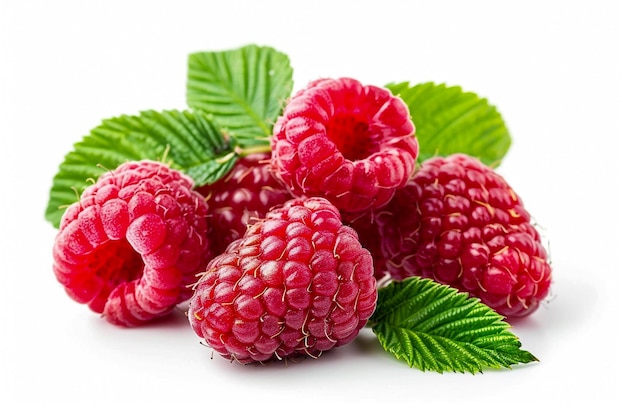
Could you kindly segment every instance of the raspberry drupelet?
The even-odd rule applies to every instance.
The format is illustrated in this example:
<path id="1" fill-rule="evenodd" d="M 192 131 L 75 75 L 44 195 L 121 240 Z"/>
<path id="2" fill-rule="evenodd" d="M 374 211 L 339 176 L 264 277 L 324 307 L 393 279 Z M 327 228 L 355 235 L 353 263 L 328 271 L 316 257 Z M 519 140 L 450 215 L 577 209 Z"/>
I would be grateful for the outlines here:
<path id="1" fill-rule="evenodd" d="M 223 357 L 243 363 L 259 362 L 304 356 L 317 357 L 323 352 L 351 342 L 365 325 L 376 307 L 377 293 L 371 255 L 361 245 L 355 230 L 342 224 L 338 210 L 324 198 L 300 198 L 289 200 L 283 205 L 273 209 L 262 219 L 250 226 L 243 237 L 231 243 L 224 253 L 211 260 L 195 285 L 188 312 L 189 321 L 195 333 Z"/>
<path id="2" fill-rule="evenodd" d="M 501 176 L 475 158 L 462 154 L 457 154 L 446 157 L 436 157 L 423 162 L 415 176 L 406 186 L 398 191 L 392 201 L 376 214 L 376 224 L 380 232 L 380 249 L 390 274 L 395 280 L 414 275 L 431 278 L 441 283 L 447 284 L 478 298 L 504 316 L 519 317 L 528 315 L 535 311 L 548 293 L 551 282 L 551 268 L 546 250 L 541 242 L 540 236 L 520 198 Z"/>
<path id="3" fill-rule="evenodd" d="M 271 166 L 274 173 L 296 195 L 327 197 L 341 212 L 356 213 L 381 207 L 390 200 L 396 189 L 406 184 L 414 170 L 418 152 L 418 143 L 408 109 L 405 103 L 386 89 L 361 83 L 351 78 L 328 79 L 324 78 L 310 82 L 307 87 L 296 93 L 287 103 L 283 115 L 278 118 L 271 138 L 272 160 Z"/>
<path id="4" fill-rule="evenodd" d="M 207 236 L 207 205 L 204 197 L 192 189 L 193 183 L 190 178 L 160 162 L 144 160 L 124 163 L 114 170 L 105 173 L 82 193 L 79 201 L 71 205 L 64 213 L 53 247 L 53 272 L 71 298 L 103 316 L 109 322 L 123 326 L 136 326 L 170 313 L 176 305 L 189 299 L 192 293 L 189 287 L 195 280 L 195 275 L 205 267 L 210 257 Z"/>

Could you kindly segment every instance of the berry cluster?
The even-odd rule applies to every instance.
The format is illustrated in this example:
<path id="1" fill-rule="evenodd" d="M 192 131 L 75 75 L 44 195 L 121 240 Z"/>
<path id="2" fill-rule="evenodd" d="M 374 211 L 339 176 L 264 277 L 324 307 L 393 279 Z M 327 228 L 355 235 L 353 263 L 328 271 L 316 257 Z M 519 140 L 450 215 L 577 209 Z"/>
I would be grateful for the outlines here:
<path id="1" fill-rule="evenodd" d="M 271 141 L 272 151 L 272 170 L 296 195 L 319 196 L 327 198 L 343 213 L 354 213 L 382 206 L 390 200 L 397 188 L 405 185 L 413 172 L 418 152 L 418 144 L 407 107 L 402 100 L 394 96 L 386 89 L 373 86 L 364 86 L 353 78 L 322 79 L 311 82 L 306 88 L 295 94 L 276 123 Z"/>
<path id="2" fill-rule="evenodd" d="M 106 173 L 84 191 L 79 201 L 71 205 L 64 213 L 53 249 L 53 269 L 57 279 L 73 299 L 84 304 L 113 323 L 126 326 L 134 326 L 167 314 L 178 304 L 190 298 L 192 292 L 185 286 L 193 281 L 197 272 L 203 268 L 209 255 L 206 218 L 208 207 L 203 197 L 193 189 L 193 183 L 190 178 L 164 164 L 152 161 L 126 162 L 114 170 Z"/>
<path id="3" fill-rule="evenodd" d="M 135 326 L 171 312 L 176 305 L 186 302 L 189 323 L 196 334 L 223 357 L 245 363 L 303 355 L 317 357 L 326 350 L 352 342 L 374 312 L 377 301 L 377 283 L 389 278 L 400 280 L 410 276 L 428 277 L 473 295 L 505 316 L 527 316 L 546 296 L 552 279 L 547 253 L 519 197 L 500 175 L 474 158 L 463 154 L 431 158 L 417 167 L 419 145 L 406 103 L 382 87 L 366 86 L 351 78 L 316 80 L 290 98 L 276 123 L 266 153 L 243 156 L 225 178 L 195 189 L 190 178 L 162 163 L 150 161 L 128 162 L 99 178 L 65 213 L 54 246 L 54 273 L 69 295 L 117 325 Z"/>
<path id="4" fill-rule="evenodd" d="M 325 198 L 312 197 L 291 200 L 269 212 L 266 216 L 249 227 L 243 237 L 233 242 L 224 253 L 212 260 L 196 285 L 188 313 L 191 324 L 196 333 L 221 355 L 245 363 L 290 357 L 300 354 L 317 358 L 323 351 L 351 342 L 375 310 L 377 294 L 371 254 L 362 247 L 355 231 L 342 223 L 340 212 Z"/>
<path id="5" fill-rule="evenodd" d="M 407 185 L 398 191 L 392 201 L 375 213 L 374 220 L 367 230 L 376 228 L 378 236 L 372 248 L 382 260 L 378 263 L 396 280 L 416 275 L 429 278 L 467 292 L 503 315 L 511 317 L 525 316 L 533 312 L 547 295 L 551 280 L 551 268 L 539 235 L 519 197 L 502 177 L 476 159 L 463 154 L 455 154 L 444 158 L 436 157 L 425 161 Z"/>
<path id="6" fill-rule="evenodd" d="M 208 232 L 207 236 L 211 239 L 210 248 L 212 255 L 216 256 L 224 251 L 228 245 L 239 238 L 244 234 L 249 222 L 263 217 L 272 207 L 280 205 L 293 197 L 289 191 L 273 176 L 268 167 L 269 153 L 249 154 L 240 159 L 226 176 L 212 184 L 204 185 L 195 189 L 206 198 L 208 205 Z"/>

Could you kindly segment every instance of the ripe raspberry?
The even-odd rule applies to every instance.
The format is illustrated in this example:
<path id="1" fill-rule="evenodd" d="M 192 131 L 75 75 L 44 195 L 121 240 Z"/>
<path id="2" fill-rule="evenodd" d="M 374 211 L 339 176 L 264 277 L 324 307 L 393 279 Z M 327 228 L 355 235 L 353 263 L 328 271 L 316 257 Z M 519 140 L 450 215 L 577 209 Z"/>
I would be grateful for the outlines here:
<path id="1" fill-rule="evenodd" d="M 372 256 L 374 268 L 374 275 L 377 280 L 382 280 L 387 274 L 387 267 L 385 258 L 382 253 L 381 246 L 382 241 L 380 232 L 373 216 L 372 211 L 369 213 L 355 215 L 349 214 L 341 214 L 345 224 L 353 228 L 357 233 L 363 247 L 367 249 Z"/>
<path id="2" fill-rule="evenodd" d="M 312 82 L 304 89 L 296 93 L 286 106 L 283 115 L 277 120 L 271 140 L 272 156 L 271 167 L 279 179 L 297 195 L 316 196 L 327 198 L 342 212 L 358 212 L 371 208 L 379 208 L 390 200 L 396 188 L 404 186 L 413 172 L 418 152 L 418 145 L 413 124 L 406 104 L 387 90 L 374 86 L 365 86 L 350 78 L 320 79 Z"/>
<path id="3" fill-rule="evenodd" d="M 377 297 L 376 282 L 373 276 L 372 259 L 368 251 L 361 246 L 355 231 L 342 223 L 338 210 L 324 198 L 291 199 L 281 207 L 274 208 L 261 220 L 251 225 L 242 238 L 233 242 L 225 252 L 211 261 L 195 286 L 195 292 L 191 300 L 188 315 L 192 329 L 223 357 L 245 363 L 303 355 L 318 357 L 323 351 L 346 344 L 353 340 L 374 311 Z"/>
<path id="4" fill-rule="evenodd" d="M 392 277 L 400 279 L 413 275 L 431 278 L 477 297 L 502 315 L 514 317 L 526 316 L 536 310 L 540 301 L 546 297 L 551 281 L 551 268 L 537 231 L 530 221 L 530 216 L 518 196 L 501 176 L 474 158 L 461 154 L 440 158 L 434 158 L 424 162 L 415 176 L 376 217 L 382 240 L 381 249 Z"/>
<path id="5" fill-rule="evenodd" d="M 207 204 L 203 197 L 192 189 L 193 183 L 191 179 L 161 163 L 151 161 L 126 162 L 114 170 L 104 174 L 83 192 L 80 201 L 70 206 L 64 213 L 53 249 L 53 269 L 57 279 L 65 288 L 70 297 L 104 316 L 111 323 L 126 326 L 135 326 L 169 313 L 176 305 L 188 299 L 193 293 L 188 286 L 195 281 L 195 274 L 204 268 L 209 259 L 206 222 Z"/>
<path id="6" fill-rule="evenodd" d="M 249 223 L 256 219 L 263 217 L 271 207 L 279 205 L 292 198 L 290 192 L 270 173 L 269 166 L 270 153 L 252 154 L 240 159 L 229 173 L 222 179 L 209 185 L 203 186 L 197 189 L 208 201 L 208 235 L 211 240 L 210 247 L 213 257 L 221 254 L 231 242 L 241 237 L 244 233 Z"/>

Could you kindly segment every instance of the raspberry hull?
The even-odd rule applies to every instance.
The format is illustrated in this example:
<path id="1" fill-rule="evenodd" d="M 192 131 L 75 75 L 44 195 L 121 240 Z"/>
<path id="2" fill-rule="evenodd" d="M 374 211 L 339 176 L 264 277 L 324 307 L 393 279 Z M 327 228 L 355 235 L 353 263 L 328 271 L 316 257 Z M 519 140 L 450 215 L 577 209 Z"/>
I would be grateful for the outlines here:
<path id="1" fill-rule="evenodd" d="M 279 205 L 292 198 L 290 192 L 270 173 L 269 166 L 270 153 L 252 154 L 240 159 L 230 172 L 223 179 L 211 184 L 200 187 L 196 190 L 204 195 L 208 204 L 208 235 L 211 240 L 210 245 L 212 256 L 216 256 L 223 252 L 230 243 L 239 238 L 244 234 L 248 224 L 264 216 L 271 207 Z"/>
<path id="2" fill-rule="evenodd" d="M 190 302 L 188 317 L 193 330 L 223 357 L 245 363 L 305 355 L 317 358 L 323 351 L 352 342 L 374 311 L 377 295 L 371 256 L 360 244 L 356 232 L 343 224 L 336 208 L 323 198 L 292 199 L 269 212 L 264 219 L 252 225 L 241 239 L 234 241 L 225 252 L 211 261 L 195 286 L 195 292 Z"/>
<path id="3" fill-rule="evenodd" d="M 502 177 L 476 159 L 462 154 L 441 158 L 435 158 L 425 161 L 415 176 L 375 218 L 381 237 L 381 253 L 393 278 L 400 279 L 414 275 L 431 278 L 477 297 L 502 315 L 514 317 L 525 316 L 535 311 L 542 300 L 547 296 L 551 280 L 551 269 L 546 251 L 542 245 L 540 237 L 519 197 Z"/>
<path id="4" fill-rule="evenodd" d="M 287 104 L 282 116 L 277 120 L 271 141 L 272 153 L 272 169 L 280 180 L 296 195 L 327 197 L 341 212 L 356 213 L 369 209 L 381 207 L 391 199 L 396 188 L 404 186 L 413 172 L 418 152 L 418 144 L 415 134 L 415 130 L 405 103 L 385 89 L 374 86 L 366 86 L 351 78 L 321 79 L 312 82 L 304 89 L 297 92 Z"/>
<path id="5" fill-rule="evenodd" d="M 191 179 L 161 163 L 150 161 L 126 162 L 116 169 L 103 175 L 83 192 L 79 201 L 68 208 L 63 216 L 53 249 L 53 272 L 71 298 L 98 313 L 111 323 L 124 326 L 136 326 L 169 313 L 178 304 L 188 299 L 193 294 L 189 287 L 195 280 L 195 274 L 205 266 L 209 259 L 206 222 L 207 206 L 203 197 L 192 189 L 193 183 Z"/>

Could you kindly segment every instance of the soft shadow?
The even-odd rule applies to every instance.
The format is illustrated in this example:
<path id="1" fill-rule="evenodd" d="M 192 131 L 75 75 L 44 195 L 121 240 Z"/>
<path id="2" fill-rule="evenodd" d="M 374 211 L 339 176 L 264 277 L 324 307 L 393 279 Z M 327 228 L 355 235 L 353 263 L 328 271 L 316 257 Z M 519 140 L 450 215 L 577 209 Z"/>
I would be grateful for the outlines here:
<path id="1" fill-rule="evenodd" d="M 553 283 L 549 296 L 540 304 L 538 310 L 526 317 L 520 318 L 510 318 L 506 320 L 514 327 L 529 329 L 544 328 L 548 326 L 552 329 L 556 329 L 564 332 L 576 330 L 586 320 L 591 317 L 597 305 L 599 296 L 596 287 L 590 283 L 585 283 L 567 278 L 560 278 Z"/>
<path id="2" fill-rule="evenodd" d="M 337 366 L 343 362 L 346 366 L 351 363 L 350 359 L 354 362 L 359 362 L 363 359 L 370 359 L 374 356 L 386 357 L 387 353 L 382 348 L 376 337 L 368 330 L 364 329 L 354 340 L 348 344 L 325 351 L 316 358 L 305 355 L 290 356 L 283 359 L 272 358 L 271 360 L 246 364 L 241 364 L 234 360 L 227 359 L 218 354 L 205 344 L 201 343 L 209 353 L 210 362 L 212 366 L 228 370 L 228 373 L 236 374 L 240 373 L 253 376 L 257 373 L 271 375 L 278 371 L 282 374 L 295 373 L 299 375 L 303 370 L 308 375 L 335 371 Z"/>
<path id="3" fill-rule="evenodd" d="M 190 328 L 189 320 L 184 312 L 176 308 L 175 310 L 167 315 L 155 319 L 139 327 L 147 329 L 156 328 L 163 330 L 186 329 Z"/>
<path id="4" fill-rule="evenodd" d="M 581 330 L 586 328 L 587 323 L 592 321 L 598 306 L 599 293 L 596 287 L 592 284 L 564 277 L 560 277 L 553 283 L 550 294 L 541 304 L 537 311 L 523 318 L 509 318 L 505 320 L 511 325 L 511 331 L 519 337 L 525 348 L 540 358 L 549 352 L 552 347 L 562 344 L 561 340 L 577 334 Z"/>
<path id="5" fill-rule="evenodd" d="M 356 348 L 359 354 L 365 357 L 370 358 L 373 356 L 386 356 L 387 354 L 382 347 L 380 342 L 376 336 L 370 328 L 364 328 L 361 332 L 357 337 L 351 344 Z"/>

